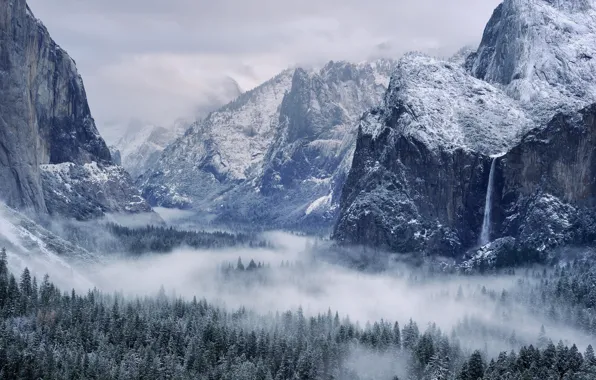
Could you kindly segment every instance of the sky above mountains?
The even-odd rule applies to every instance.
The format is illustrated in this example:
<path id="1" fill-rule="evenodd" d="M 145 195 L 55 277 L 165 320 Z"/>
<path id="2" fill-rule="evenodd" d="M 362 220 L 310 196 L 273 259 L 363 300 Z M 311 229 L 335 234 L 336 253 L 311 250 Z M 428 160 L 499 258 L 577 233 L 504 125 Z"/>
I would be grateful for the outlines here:
<path id="1" fill-rule="evenodd" d="M 329 60 L 345 60 L 358 61 L 380 57 L 399 58 L 404 52 L 415 50 L 441 56 L 451 55 L 461 47 L 479 43 L 484 26 L 500 0 L 303 0 L 299 1 L 273 0 L 220 0 L 216 1 L 192 0 L 27 0 L 34 14 L 44 22 L 53 37 L 75 60 L 85 83 L 92 111 L 99 128 L 108 139 L 120 133 L 133 118 L 166 126 L 179 117 L 191 118 L 210 110 L 268 79 L 286 67 L 294 65 L 318 66 Z"/>

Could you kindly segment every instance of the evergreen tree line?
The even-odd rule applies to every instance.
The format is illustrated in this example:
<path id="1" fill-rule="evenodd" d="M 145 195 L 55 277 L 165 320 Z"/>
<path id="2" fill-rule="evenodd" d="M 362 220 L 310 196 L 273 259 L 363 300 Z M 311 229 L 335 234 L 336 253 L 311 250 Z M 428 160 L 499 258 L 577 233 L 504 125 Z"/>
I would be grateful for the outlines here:
<path id="1" fill-rule="evenodd" d="M 172 227 L 163 227 L 149 226 L 142 228 L 137 228 L 133 229 L 115 224 L 107 224 L 108 231 L 112 236 L 116 237 L 121 247 L 125 252 L 136 255 L 151 252 L 167 253 L 176 248 L 183 246 L 200 249 L 213 249 L 238 246 L 244 246 L 254 248 L 263 248 L 270 247 L 269 243 L 251 234 L 235 234 L 224 232 L 209 232 L 189 231 L 179 230 Z"/>
<path id="2" fill-rule="evenodd" d="M 578 329 L 591 336 L 596 338 L 596 264 L 593 260 L 577 259 L 564 265 L 560 265 L 550 268 L 517 270 L 518 279 L 515 287 L 507 291 L 503 290 L 498 292 L 481 288 L 469 293 L 465 297 L 472 297 L 474 302 L 481 302 L 481 298 L 488 298 L 498 303 L 501 307 L 497 312 L 501 314 L 511 314 L 516 305 L 525 305 L 533 315 L 541 317 L 545 316 L 549 322 L 572 327 Z"/>
<path id="3" fill-rule="evenodd" d="M 278 265 L 272 267 L 270 263 L 261 262 L 252 259 L 245 265 L 240 256 L 236 263 L 228 262 L 223 262 L 219 267 L 219 275 L 217 278 L 220 287 L 226 287 L 233 291 L 237 286 L 250 287 L 255 287 L 265 285 L 272 285 L 281 278 L 287 284 L 293 284 L 299 286 L 302 281 L 309 271 L 313 269 L 314 261 L 306 265 L 300 261 L 293 262 L 287 261 L 283 261 Z"/>
<path id="4" fill-rule="evenodd" d="M 546 267 L 530 269 L 524 268 L 500 270 L 494 273 L 495 277 L 509 276 L 516 286 L 506 290 L 501 288 L 489 289 L 479 284 L 474 287 L 461 289 L 455 294 L 446 291 L 432 296 L 436 298 L 446 298 L 474 304 L 492 312 L 492 320 L 501 323 L 487 326 L 485 322 L 471 317 L 463 319 L 456 328 L 460 334 L 473 340 L 480 336 L 484 339 L 508 343 L 511 349 L 518 348 L 520 344 L 533 343 L 512 333 L 511 324 L 521 305 L 532 316 L 551 325 L 561 325 L 580 330 L 588 336 L 596 338 L 596 273 L 596 263 L 592 260 L 578 259 L 561 266 Z M 220 279 L 222 285 L 236 286 L 240 283 L 245 286 L 269 284 L 273 284 L 281 278 L 287 283 L 295 282 L 298 286 L 303 283 L 302 279 L 317 270 L 317 262 L 296 262 L 282 261 L 281 265 L 273 267 L 268 263 L 262 263 L 251 259 L 247 265 L 239 257 L 236 263 L 225 262 L 220 266 L 222 275 Z M 410 287 L 414 288 L 434 283 L 448 282 L 459 277 L 463 279 L 469 278 L 469 274 L 454 272 L 444 273 L 431 266 L 424 269 L 420 268 L 407 275 L 402 272 L 392 272 L 392 276 L 406 280 Z M 493 274 L 483 277 L 490 279 Z"/>
<path id="5" fill-rule="evenodd" d="M 560 342 L 556 346 L 543 336 L 537 347 L 529 345 L 516 352 L 504 352 L 490 361 L 483 350 L 471 352 L 462 348 L 457 335 L 448 336 L 434 325 L 428 326 L 423 333 L 412 319 L 403 326 L 381 320 L 363 327 L 330 312 L 307 318 L 301 310 L 260 316 L 243 309 L 231 312 L 197 299 L 190 301 L 168 298 L 163 291 L 155 296 L 130 300 L 91 289 L 85 294 L 63 293 L 45 276 L 40 285 L 26 268 L 18 280 L 8 271 L 6 253 L 3 249 L 0 253 L 0 379 L 212 379 L 249 380 L 368 379 L 366 369 L 352 367 L 354 356 L 364 352 L 390 358 L 396 365 L 386 379 L 461 380 L 496 379 L 596 379 L 596 361 L 591 345 L 582 355 L 574 344 L 570 347 Z"/>
<path id="6" fill-rule="evenodd" d="M 185 230 L 179 230 L 172 227 L 154 226 L 148 226 L 136 228 L 125 227 L 114 223 L 72 223 L 60 223 L 59 228 L 53 227 L 52 231 L 68 241 L 92 252 L 104 253 L 108 254 L 119 253 L 134 255 L 140 255 L 146 253 L 167 253 L 181 247 L 187 247 L 199 249 L 215 249 L 233 247 L 271 248 L 272 244 L 261 237 L 256 233 L 231 233 L 218 231 L 212 232 Z"/>
<path id="7" fill-rule="evenodd" d="M 221 270 L 223 274 L 233 275 L 234 273 L 251 272 L 261 270 L 269 270 L 272 268 L 270 263 L 261 262 L 250 259 L 249 263 L 245 266 L 241 257 L 239 257 L 235 265 L 231 262 L 225 262 L 220 265 Z M 302 272 L 307 270 L 306 266 L 303 262 L 299 261 L 293 262 L 282 260 L 280 264 L 279 263 L 279 268 L 283 268 L 290 269 L 296 272 Z"/>

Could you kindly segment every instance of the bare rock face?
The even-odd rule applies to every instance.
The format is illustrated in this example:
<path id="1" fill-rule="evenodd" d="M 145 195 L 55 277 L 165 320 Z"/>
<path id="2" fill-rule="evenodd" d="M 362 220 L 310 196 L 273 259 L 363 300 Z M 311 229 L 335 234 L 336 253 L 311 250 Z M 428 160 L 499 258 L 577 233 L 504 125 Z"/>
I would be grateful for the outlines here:
<path id="1" fill-rule="evenodd" d="M 492 206 L 495 214 L 494 224 L 499 236 L 516 236 L 522 244 L 540 249 L 568 243 L 579 244 L 592 243 L 596 237 L 596 103 L 576 113 L 558 115 L 544 128 L 533 130 L 524 137 L 521 142 L 498 161 L 495 190 L 499 193 Z"/>
<path id="2" fill-rule="evenodd" d="M 531 126 L 530 121 L 516 104 L 501 91 L 468 75 L 462 67 L 419 54 L 411 54 L 400 60 L 382 106 L 369 112 L 361 121 L 352 167 L 343 190 L 339 220 L 333 236 L 340 242 L 375 246 L 399 252 L 421 252 L 455 255 L 476 242 L 482 225 L 486 187 L 491 164 L 490 154 L 497 154 L 515 143 L 518 135 Z"/>
<path id="3" fill-rule="evenodd" d="M 19 208 L 26 208 L 43 213 L 61 213 L 60 209 L 48 208 L 48 202 L 53 203 L 53 193 L 49 192 L 41 178 L 40 165 L 71 163 L 76 166 L 95 162 L 103 168 L 113 166 L 109 149 L 97 130 L 88 105 L 84 87 L 73 60 L 51 38 L 47 30 L 40 21 L 35 18 L 24 0 L 0 0 L 0 90 L 2 94 L 0 101 L 0 179 L 0 196 L 8 205 Z"/>
<path id="4" fill-rule="evenodd" d="M 505 239 L 520 252 L 537 251 L 560 245 L 593 243 L 596 236 L 596 179 L 594 123 L 596 112 L 596 2 L 581 0 L 505 0 L 495 11 L 486 28 L 478 50 L 451 61 L 442 61 L 416 54 L 407 55 L 399 63 L 382 105 L 367 114 L 361 121 L 351 170 L 343 190 L 339 219 L 333 235 L 340 243 L 376 246 L 398 252 L 421 252 L 430 254 L 457 255 L 479 246 L 486 214 L 490 240 Z M 491 166 L 495 171 L 493 185 L 489 190 Z"/>

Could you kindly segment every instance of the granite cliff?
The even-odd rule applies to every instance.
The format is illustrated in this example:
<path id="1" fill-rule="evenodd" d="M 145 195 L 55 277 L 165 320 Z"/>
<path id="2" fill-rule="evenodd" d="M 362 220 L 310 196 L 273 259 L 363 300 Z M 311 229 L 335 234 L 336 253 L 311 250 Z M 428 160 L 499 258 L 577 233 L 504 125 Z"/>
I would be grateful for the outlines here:
<path id="1" fill-rule="evenodd" d="M 97 130 L 88 105 L 84 86 L 73 59 L 53 41 L 44 25 L 34 17 L 25 0 L 0 0 L 0 89 L 2 96 L 0 103 L 0 198 L 10 206 L 42 213 L 58 214 L 80 218 L 100 215 L 106 212 L 125 212 L 150 211 L 150 206 L 140 198 L 137 190 L 133 187 L 131 178 L 114 166 L 109 149 Z M 98 177 L 108 177 L 123 190 L 108 196 L 100 192 L 96 185 Z M 93 171 L 78 170 L 77 179 L 55 176 L 54 165 L 83 169 L 93 164 Z M 78 186 L 83 181 L 93 186 L 79 186 L 78 197 L 69 197 L 70 192 L 59 189 L 58 184 L 69 190 L 72 185 Z M 92 213 L 78 211 L 80 195 L 84 197 L 89 206 L 97 211 Z"/>

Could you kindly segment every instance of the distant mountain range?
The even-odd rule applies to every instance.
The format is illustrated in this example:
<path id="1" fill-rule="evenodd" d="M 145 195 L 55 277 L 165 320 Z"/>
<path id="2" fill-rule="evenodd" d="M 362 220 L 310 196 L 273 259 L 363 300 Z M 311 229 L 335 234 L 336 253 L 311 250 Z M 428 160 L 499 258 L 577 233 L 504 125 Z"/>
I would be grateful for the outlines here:
<path id="1" fill-rule="evenodd" d="M 380 102 L 386 90 L 395 62 L 389 59 L 359 64 L 332 61 L 320 70 L 307 70 L 299 68 L 287 70 L 196 123 L 180 138 L 165 149 L 157 165 L 142 176 L 139 182 L 144 196 L 152 205 L 170 207 L 193 208 L 218 222 L 253 223 L 267 227 L 297 227 L 330 226 L 335 218 L 341 187 L 351 163 L 358 121 L 364 111 Z"/>
<path id="2" fill-rule="evenodd" d="M 246 224 L 261 228 L 286 228 L 320 232 L 333 230 L 333 237 L 341 244 L 369 245 L 392 251 L 456 256 L 495 240 L 495 245 L 542 251 L 555 246 L 591 244 L 596 238 L 596 4 L 589 0 L 505 0 L 493 13 L 477 50 L 463 50 L 451 59 L 440 59 L 413 52 L 396 61 L 385 59 L 359 63 L 330 62 L 320 69 L 291 68 L 193 123 L 180 121 L 170 129 L 145 124 L 131 130 L 110 150 L 96 129 L 74 61 L 50 37 L 44 26 L 35 18 L 23 0 L 1 1 L 0 44 L 0 86 L 3 92 L 0 107 L 0 192 L 9 207 L 82 220 L 99 218 L 108 213 L 150 213 L 152 206 L 189 209 L 213 224 Z"/>
<path id="3" fill-rule="evenodd" d="M 118 164 L 126 169 L 134 180 L 156 165 L 164 149 L 171 143 L 175 141 L 178 137 L 182 136 L 191 123 L 183 119 L 178 119 L 172 125 L 165 127 L 155 125 L 148 123 L 134 122 L 127 126 L 125 134 L 111 147 L 112 156 L 118 158 Z"/>

